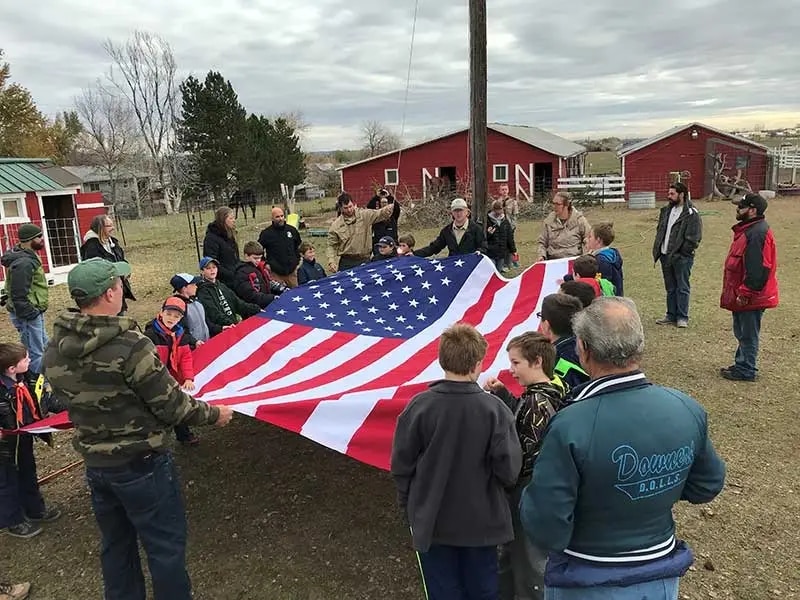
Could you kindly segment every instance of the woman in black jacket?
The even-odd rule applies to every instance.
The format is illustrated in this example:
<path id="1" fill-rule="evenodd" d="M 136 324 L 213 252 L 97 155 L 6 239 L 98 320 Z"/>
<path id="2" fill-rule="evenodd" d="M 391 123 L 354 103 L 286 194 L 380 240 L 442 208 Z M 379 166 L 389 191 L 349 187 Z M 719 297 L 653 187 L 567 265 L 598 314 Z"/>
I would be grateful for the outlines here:
<path id="1" fill-rule="evenodd" d="M 230 288 L 234 288 L 235 280 L 234 273 L 240 262 L 240 256 L 238 244 L 236 239 L 235 218 L 233 210 L 229 207 L 224 206 L 216 210 L 214 221 L 208 224 L 206 233 L 203 243 L 203 256 L 212 257 L 218 262 L 218 279 Z"/>
<path id="2" fill-rule="evenodd" d="M 115 230 L 114 221 L 106 214 L 94 217 L 89 229 L 83 237 L 83 244 L 80 249 L 80 256 L 82 261 L 97 257 L 112 262 L 126 262 L 124 250 L 117 239 L 112 235 Z M 128 310 L 127 300 L 136 300 L 128 278 L 123 276 L 123 303 L 120 316 L 124 315 Z"/>

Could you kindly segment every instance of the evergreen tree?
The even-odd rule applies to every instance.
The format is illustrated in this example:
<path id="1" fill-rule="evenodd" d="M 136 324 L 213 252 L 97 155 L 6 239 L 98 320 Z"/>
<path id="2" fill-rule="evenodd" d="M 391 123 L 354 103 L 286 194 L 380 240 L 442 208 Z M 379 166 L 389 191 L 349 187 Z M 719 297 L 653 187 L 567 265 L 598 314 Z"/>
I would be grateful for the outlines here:
<path id="1" fill-rule="evenodd" d="M 199 183 L 207 186 L 218 198 L 227 191 L 236 168 L 236 164 L 245 129 L 246 110 L 241 105 L 230 81 L 224 79 L 219 72 L 210 71 L 203 82 L 191 76 L 181 84 L 180 89 L 182 96 L 182 113 L 178 131 L 182 149 L 191 153 L 194 158 Z"/>
<path id="2" fill-rule="evenodd" d="M 237 177 L 241 188 L 248 187 L 267 194 L 279 194 L 281 182 L 291 186 L 304 182 L 305 177 L 305 159 L 295 127 L 286 119 L 281 117 L 271 120 L 264 116 L 251 114 L 246 123 L 246 131 L 239 149 L 240 155 Z"/>

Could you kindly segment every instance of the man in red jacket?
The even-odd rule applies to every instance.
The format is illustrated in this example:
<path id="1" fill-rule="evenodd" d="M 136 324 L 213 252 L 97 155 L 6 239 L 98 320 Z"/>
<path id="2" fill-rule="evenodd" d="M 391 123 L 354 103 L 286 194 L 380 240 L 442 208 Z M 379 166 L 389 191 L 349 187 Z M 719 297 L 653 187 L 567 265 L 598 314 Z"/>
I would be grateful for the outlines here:
<path id="1" fill-rule="evenodd" d="M 737 224 L 733 226 L 733 240 L 724 264 L 723 286 L 720 302 L 722 308 L 732 311 L 733 319 L 733 331 L 738 343 L 734 365 L 719 370 L 723 378 L 734 381 L 755 381 L 757 372 L 756 365 L 761 324 L 765 309 L 777 307 L 779 300 L 778 283 L 776 278 L 777 258 L 774 236 L 764 217 L 767 201 L 759 194 L 750 193 L 733 202 L 737 207 Z"/>

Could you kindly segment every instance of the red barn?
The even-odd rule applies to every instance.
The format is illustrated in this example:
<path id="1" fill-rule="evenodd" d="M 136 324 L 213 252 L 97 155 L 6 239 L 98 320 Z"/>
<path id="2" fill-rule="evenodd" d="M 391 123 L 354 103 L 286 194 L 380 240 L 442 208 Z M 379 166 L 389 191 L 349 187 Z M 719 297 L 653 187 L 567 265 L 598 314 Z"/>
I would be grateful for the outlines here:
<path id="1" fill-rule="evenodd" d="M 5 252 L 18 242 L 18 229 L 23 223 L 32 222 L 42 227 L 45 244 L 44 252 L 40 254 L 45 272 L 51 282 L 63 282 L 70 269 L 79 262 L 79 250 L 81 243 L 81 232 L 87 231 L 94 215 L 106 213 L 102 193 L 80 193 L 80 182 L 59 183 L 56 179 L 60 170 L 42 159 L 0 158 L 0 252 Z M 0 269 L 0 281 L 5 277 L 4 269 Z"/>
<path id="2" fill-rule="evenodd" d="M 675 180 L 683 181 L 689 188 L 692 199 L 712 194 L 715 187 L 715 176 L 721 174 L 732 179 L 743 178 L 757 191 L 769 186 L 769 148 L 752 140 L 696 122 L 676 127 L 623 149 L 619 153 L 626 194 L 633 192 L 656 192 L 658 197 L 664 197 L 668 186 Z"/>
<path id="3" fill-rule="evenodd" d="M 465 128 L 397 150 L 340 167 L 342 189 L 348 191 L 359 204 L 364 205 L 379 188 L 385 187 L 401 198 L 425 198 L 432 189 L 443 187 L 453 192 L 462 194 L 469 186 L 469 130 Z M 487 178 L 490 193 L 495 193 L 500 183 L 508 184 L 511 193 L 530 199 L 535 194 L 546 193 L 557 187 L 559 177 L 581 176 L 584 172 L 586 149 L 580 145 L 535 127 L 508 125 L 492 123 L 487 126 Z"/>

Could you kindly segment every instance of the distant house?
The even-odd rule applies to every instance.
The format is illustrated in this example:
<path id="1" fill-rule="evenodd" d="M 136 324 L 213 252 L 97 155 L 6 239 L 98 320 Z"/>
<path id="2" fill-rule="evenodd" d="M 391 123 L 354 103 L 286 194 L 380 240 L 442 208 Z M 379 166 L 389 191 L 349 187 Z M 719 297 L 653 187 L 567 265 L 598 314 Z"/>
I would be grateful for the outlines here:
<path id="1" fill-rule="evenodd" d="M 137 197 L 142 198 L 149 195 L 152 185 L 153 176 L 146 171 L 130 169 L 120 169 L 116 178 L 116 198 L 112 198 L 112 183 L 108 171 L 100 167 L 82 166 L 66 166 L 62 168 L 80 178 L 82 182 L 82 192 L 101 192 L 109 204 L 127 203 L 135 202 Z"/>
<path id="2" fill-rule="evenodd" d="M 649 138 L 622 148 L 619 154 L 626 193 L 655 191 L 659 197 L 666 197 L 666 190 L 673 180 L 679 178 L 689 187 L 691 197 L 698 198 L 711 194 L 719 183 L 715 178 L 715 173 L 733 180 L 739 176 L 748 181 L 754 190 L 764 189 L 768 184 L 770 149 L 764 145 L 744 137 L 726 132 L 697 122 L 680 125 Z"/>
<path id="3" fill-rule="evenodd" d="M 79 250 L 83 233 L 87 231 L 94 216 L 105 213 L 106 210 L 101 193 L 83 193 L 81 189 L 82 183 L 76 180 L 74 175 L 41 159 L 0 158 L 0 251 L 4 252 L 18 243 L 18 229 L 23 223 L 32 222 L 42 227 L 45 245 L 41 258 L 48 278 L 56 282 L 64 281 L 69 270 L 79 262 Z M 5 278 L 4 268 L 0 273 L 0 280 Z"/>
<path id="4" fill-rule="evenodd" d="M 449 188 L 454 192 L 469 182 L 469 130 L 464 128 L 393 151 L 340 167 L 341 187 L 363 204 L 381 187 L 390 188 L 396 195 L 405 195 L 418 198 L 426 196 L 433 186 Z M 578 177 L 584 175 L 586 150 L 583 146 L 535 127 L 490 123 L 487 128 L 487 174 L 490 193 L 495 193 L 499 184 L 508 184 L 511 193 L 529 198 L 537 194 L 547 193 L 556 188 L 560 177 Z"/>

